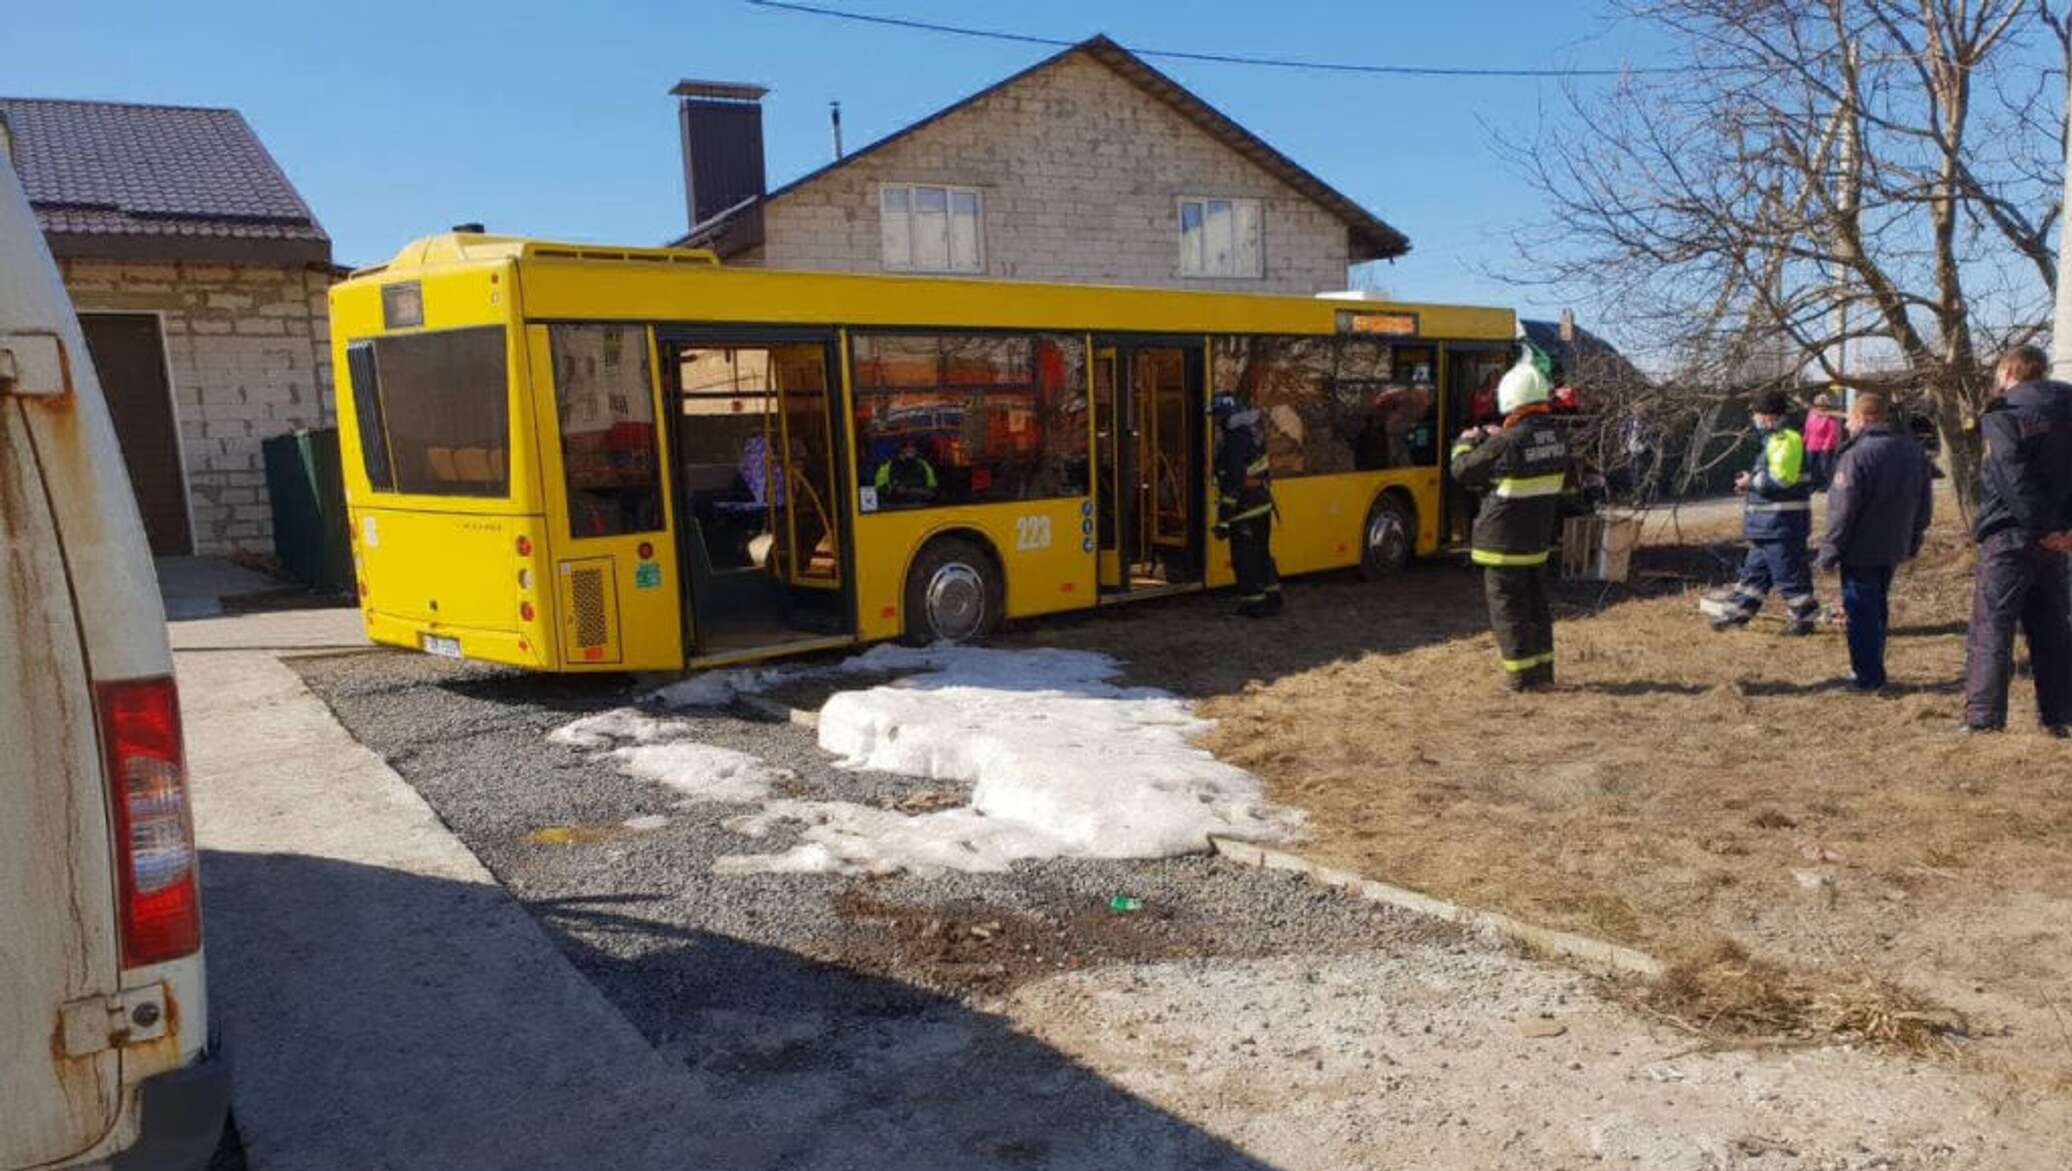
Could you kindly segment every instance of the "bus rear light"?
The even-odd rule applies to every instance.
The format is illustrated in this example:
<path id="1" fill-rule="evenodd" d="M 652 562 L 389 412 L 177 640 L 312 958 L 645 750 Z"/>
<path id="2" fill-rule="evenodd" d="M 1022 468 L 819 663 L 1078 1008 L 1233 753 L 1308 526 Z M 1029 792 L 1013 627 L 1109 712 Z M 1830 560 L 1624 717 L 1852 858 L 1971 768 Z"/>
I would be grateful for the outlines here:
<path id="1" fill-rule="evenodd" d="M 521 568 L 517 577 L 517 582 L 521 589 L 529 591 L 532 587 L 532 577 L 529 568 Z"/>
<path id="2" fill-rule="evenodd" d="M 201 934 L 196 859 L 176 689 L 172 679 L 163 677 L 100 684 L 97 698 L 114 822 L 120 902 L 120 942 L 123 967 L 132 968 L 179 958 L 200 949 Z"/>
<path id="3" fill-rule="evenodd" d="M 643 560 L 653 559 L 654 553 L 654 547 L 651 542 L 643 541 L 637 546 L 637 553 L 639 558 Z"/>
<path id="4" fill-rule="evenodd" d="M 517 555 L 521 557 L 530 557 L 534 549 L 528 536 L 521 535 L 516 538 L 515 546 Z"/>
<path id="5" fill-rule="evenodd" d="M 527 601 L 522 601 L 519 608 L 521 620 L 525 622 L 530 623 L 535 620 L 535 609 L 531 602 Z"/>

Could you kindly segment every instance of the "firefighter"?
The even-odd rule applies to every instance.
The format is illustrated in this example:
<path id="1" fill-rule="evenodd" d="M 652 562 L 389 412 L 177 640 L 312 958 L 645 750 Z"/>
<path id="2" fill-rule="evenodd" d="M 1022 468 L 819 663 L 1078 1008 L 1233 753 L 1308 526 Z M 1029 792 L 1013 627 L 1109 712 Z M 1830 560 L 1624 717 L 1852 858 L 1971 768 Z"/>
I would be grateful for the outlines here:
<path id="1" fill-rule="evenodd" d="M 1750 546 L 1735 587 L 1706 596 L 1700 606 L 1716 631 L 1748 625 L 1773 587 L 1782 595 L 1787 611 L 1782 634 L 1796 636 L 1811 633 L 1818 611 L 1808 556 L 1812 484 L 1805 465 L 1805 446 L 1800 432 L 1788 425 L 1789 401 L 1782 392 L 1768 391 L 1755 398 L 1751 417 L 1761 438 L 1751 468 L 1737 475 L 1735 491 L 1744 494 L 1744 535 Z"/>
<path id="2" fill-rule="evenodd" d="M 1212 399 L 1211 412 L 1219 431 L 1215 468 L 1220 500 L 1214 534 L 1229 541 L 1240 602 L 1237 613 L 1248 618 L 1277 614 L 1283 607 L 1281 585 L 1269 544 L 1275 507 L 1271 493 L 1269 461 L 1259 434 L 1260 415 L 1255 408 L 1243 408 L 1231 395 L 1219 394 Z"/>
<path id="3" fill-rule="evenodd" d="M 1508 687 L 1518 691 L 1545 689 L 1554 683 L 1553 619 L 1547 593 L 1546 568 L 1554 538 L 1569 459 L 1565 438 L 1549 416 L 1549 379 L 1532 362 L 1523 360 L 1503 376 L 1496 394 L 1502 425 L 1477 427 L 1462 433 L 1452 451 L 1451 476 L 1464 487 L 1484 494 L 1471 536 L 1471 561 L 1484 568 L 1484 589 Z"/>

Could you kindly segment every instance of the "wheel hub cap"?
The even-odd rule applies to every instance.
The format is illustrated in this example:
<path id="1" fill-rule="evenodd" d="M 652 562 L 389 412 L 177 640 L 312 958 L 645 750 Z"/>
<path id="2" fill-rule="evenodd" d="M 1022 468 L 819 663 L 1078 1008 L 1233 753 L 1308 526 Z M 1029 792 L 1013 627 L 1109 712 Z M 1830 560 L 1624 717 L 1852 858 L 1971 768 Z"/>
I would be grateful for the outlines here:
<path id="1" fill-rule="evenodd" d="M 1370 525 L 1367 536 L 1368 547 L 1385 563 L 1392 563 L 1399 559 L 1406 542 L 1406 537 L 1400 520 L 1392 513 L 1385 513 L 1374 518 Z"/>
<path id="2" fill-rule="evenodd" d="M 938 568 L 929 580 L 925 593 L 927 615 L 931 629 L 940 638 L 956 641 L 971 637 L 981 628 L 986 615 L 987 597 L 983 578 L 975 569 L 962 563 L 952 563 Z"/>

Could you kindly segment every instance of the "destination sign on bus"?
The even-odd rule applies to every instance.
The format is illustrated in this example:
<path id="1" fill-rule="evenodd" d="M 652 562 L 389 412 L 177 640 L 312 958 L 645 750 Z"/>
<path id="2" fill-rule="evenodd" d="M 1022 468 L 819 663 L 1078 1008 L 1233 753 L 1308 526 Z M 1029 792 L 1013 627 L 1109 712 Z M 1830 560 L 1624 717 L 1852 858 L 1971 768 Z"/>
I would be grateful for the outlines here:
<path id="1" fill-rule="evenodd" d="M 1337 314 L 1339 332 L 1400 337 L 1413 337 L 1419 334 L 1419 316 L 1413 312 L 1399 312 L 1385 313 L 1342 311 Z"/>

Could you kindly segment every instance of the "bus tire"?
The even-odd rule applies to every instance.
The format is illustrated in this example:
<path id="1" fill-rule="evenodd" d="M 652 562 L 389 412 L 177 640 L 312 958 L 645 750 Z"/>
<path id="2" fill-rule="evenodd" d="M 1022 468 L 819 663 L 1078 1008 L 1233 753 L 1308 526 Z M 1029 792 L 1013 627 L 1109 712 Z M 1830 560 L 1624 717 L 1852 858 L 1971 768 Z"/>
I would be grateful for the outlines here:
<path id="1" fill-rule="evenodd" d="M 1417 528 L 1414 506 L 1394 492 L 1382 492 L 1370 508 L 1362 528 L 1359 571 L 1362 578 L 1370 581 L 1379 580 L 1400 572 L 1407 566 L 1414 552 Z"/>
<path id="2" fill-rule="evenodd" d="M 983 641 L 998 626 L 1003 608 L 1004 591 L 994 561 L 980 545 L 965 538 L 943 537 L 929 543 L 910 567 L 905 589 L 905 620 L 902 641 L 917 647 L 939 642 L 963 643 Z"/>

